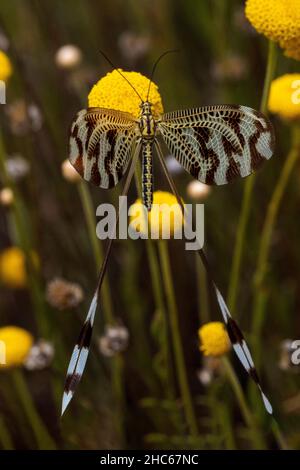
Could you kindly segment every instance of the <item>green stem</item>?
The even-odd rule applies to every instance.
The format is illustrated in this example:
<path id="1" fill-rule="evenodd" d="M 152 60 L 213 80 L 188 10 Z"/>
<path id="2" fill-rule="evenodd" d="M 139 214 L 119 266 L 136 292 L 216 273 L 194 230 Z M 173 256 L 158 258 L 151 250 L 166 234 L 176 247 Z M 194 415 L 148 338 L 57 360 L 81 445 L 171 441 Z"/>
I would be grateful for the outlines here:
<path id="1" fill-rule="evenodd" d="M 103 261 L 103 251 L 101 241 L 97 237 L 96 231 L 95 214 L 93 203 L 91 197 L 91 195 L 86 183 L 83 181 L 78 184 L 79 193 L 85 217 L 90 241 L 92 247 L 95 260 L 95 265 L 97 272 L 100 267 Z M 115 324 L 110 290 L 107 278 L 105 278 L 103 282 L 101 295 L 103 304 L 103 311 L 105 319 L 108 324 Z"/>
<path id="2" fill-rule="evenodd" d="M 36 409 L 23 374 L 19 369 L 16 369 L 11 371 L 13 383 L 16 391 L 25 413 L 34 433 L 39 450 L 53 449 L 52 450 L 56 448 L 56 445 L 52 438 L 48 432 Z"/>
<path id="3" fill-rule="evenodd" d="M 124 412 L 125 404 L 123 380 L 124 370 L 124 366 L 122 357 L 118 355 L 112 358 L 112 386 L 116 405 L 115 424 L 121 445 L 123 445 L 125 437 L 124 426 Z M 95 213 L 91 195 L 86 183 L 83 181 L 78 184 L 79 193 L 86 221 L 89 236 L 95 260 L 96 269 L 98 270 L 102 264 L 104 257 L 102 245 L 101 241 L 97 238 L 95 218 Z M 116 323 L 114 317 L 112 299 L 108 279 L 104 278 L 101 292 L 101 296 L 103 305 L 103 312 L 105 321 L 108 325 L 112 325 Z"/>
<path id="4" fill-rule="evenodd" d="M 4 419 L 2 415 L 0 415 L 0 440 L 1 448 L 4 450 L 13 450 L 14 448 L 14 446 L 8 429 L 5 423 Z"/>
<path id="5" fill-rule="evenodd" d="M 229 284 L 228 299 L 228 305 L 230 310 L 234 315 L 236 308 L 237 297 L 238 293 L 241 275 L 241 266 L 245 245 L 245 236 L 249 218 L 255 179 L 255 175 L 251 175 L 247 179 L 245 184 L 241 210 L 238 223 L 237 234 L 234 250 Z M 276 45 L 273 41 L 269 41 L 267 65 L 260 108 L 261 112 L 267 113 L 267 108 L 269 92 L 272 80 L 274 76 L 276 64 L 276 57 L 277 53 Z"/>
<path id="6" fill-rule="evenodd" d="M 167 314 L 163 297 L 161 273 L 160 272 L 157 256 L 151 238 L 146 238 L 146 248 L 149 265 L 152 287 L 156 307 L 162 317 L 164 325 L 163 326 L 163 334 L 164 338 L 163 343 L 166 368 L 166 392 L 169 397 L 170 398 L 175 396 L 175 389 L 173 377 L 171 370 L 171 360 L 169 348 L 169 338 L 167 324 Z M 139 161 L 136 166 L 135 175 L 135 184 L 137 192 L 140 198 L 142 194 L 140 185 L 141 179 L 141 166 Z"/>
<path id="7" fill-rule="evenodd" d="M 260 111 L 267 114 L 268 108 L 268 101 L 271 83 L 273 79 L 275 72 L 276 65 L 277 59 L 277 46 L 275 42 L 268 40 L 268 52 L 267 65 L 264 83 L 262 98 L 261 97 Z"/>
<path id="8" fill-rule="evenodd" d="M 240 407 L 241 412 L 246 423 L 250 430 L 253 441 L 257 449 L 265 449 L 266 447 L 261 435 L 256 425 L 255 420 L 248 406 L 242 389 L 235 372 L 228 358 L 224 356 L 222 358 L 222 362 L 228 379 L 232 387 L 235 394 Z"/>
<path id="9" fill-rule="evenodd" d="M 289 448 L 284 436 L 283 435 L 277 422 L 274 418 L 273 418 L 271 426 L 272 431 L 275 438 L 277 442 L 280 449 L 283 450 L 288 450 Z"/>
<path id="10" fill-rule="evenodd" d="M 187 373 L 180 334 L 180 327 L 178 317 L 178 312 L 176 303 L 169 256 L 167 245 L 165 240 L 159 240 L 158 245 L 163 277 L 163 281 L 165 289 L 167 300 L 170 320 L 170 324 L 173 344 L 176 366 L 182 399 L 187 422 L 191 435 L 196 436 L 198 435 L 198 427 L 189 386 Z"/>
<path id="11" fill-rule="evenodd" d="M 205 269 L 197 252 L 195 255 L 196 270 L 197 278 L 197 286 L 199 286 L 198 295 L 199 322 L 201 324 L 208 322 L 210 317 L 209 312 L 209 305 L 207 285 L 207 278 Z"/>
<path id="12" fill-rule="evenodd" d="M 265 307 L 266 303 L 264 300 L 266 295 L 263 288 L 263 284 L 267 273 L 269 252 L 272 240 L 272 236 L 274 229 L 280 205 L 291 174 L 300 155 L 300 130 L 298 126 L 294 126 L 292 133 L 292 142 L 291 149 L 280 172 L 280 176 L 276 185 L 268 206 L 260 240 L 257 265 L 254 280 L 254 285 L 255 289 L 252 331 L 257 342 L 260 336 L 263 324 Z"/>

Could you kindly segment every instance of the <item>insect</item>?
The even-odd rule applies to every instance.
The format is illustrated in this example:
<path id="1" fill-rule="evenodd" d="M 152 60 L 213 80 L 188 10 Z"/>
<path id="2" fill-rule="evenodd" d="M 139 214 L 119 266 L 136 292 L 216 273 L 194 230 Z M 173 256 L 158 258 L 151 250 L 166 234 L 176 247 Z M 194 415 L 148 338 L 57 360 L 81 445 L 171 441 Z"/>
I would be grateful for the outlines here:
<path id="1" fill-rule="evenodd" d="M 148 100 L 150 88 L 155 68 L 164 53 L 154 65 L 149 83 L 147 98 L 144 102 L 139 94 L 123 74 L 119 72 L 139 96 L 141 100 L 139 119 L 127 113 L 105 108 L 89 108 L 80 111 L 72 123 L 70 137 L 70 162 L 84 179 L 102 188 L 110 188 L 115 186 L 126 172 L 130 161 L 132 161 L 123 193 L 127 190 L 133 173 L 135 164 L 140 152 L 142 159 L 142 200 L 148 211 L 151 210 L 153 198 L 153 148 L 155 147 L 165 171 L 167 173 L 157 137 L 161 136 L 173 155 L 179 162 L 193 177 L 206 184 L 222 185 L 230 182 L 236 178 L 248 176 L 260 166 L 262 162 L 271 158 L 274 151 L 274 134 L 272 124 L 263 114 L 249 107 L 237 105 L 219 105 L 169 112 L 155 119 L 152 113 L 151 104 Z M 108 258 L 107 253 L 100 275 L 95 293 L 84 325 L 73 352 L 68 370 L 63 400 L 62 413 L 66 408 L 83 373 L 89 349 L 95 314 L 97 308 L 100 290 Z M 272 407 L 263 392 L 247 345 L 239 328 L 231 316 L 222 295 L 209 273 L 209 267 L 203 250 L 199 250 L 199 254 L 207 270 L 216 293 L 216 297 L 234 349 L 241 363 L 258 386 L 268 413 L 272 413 Z M 171 178 L 167 176 L 172 187 Z"/>
<path id="2" fill-rule="evenodd" d="M 79 112 L 71 128 L 70 147 L 70 162 L 84 179 L 102 188 L 112 188 L 120 181 L 136 148 L 141 145 L 142 165 L 142 198 L 144 204 L 150 212 L 153 198 L 153 146 L 159 145 L 157 136 L 161 135 L 173 155 L 185 169 L 195 178 L 204 183 L 220 185 L 226 184 L 238 177 L 246 177 L 272 156 L 274 147 L 273 130 L 270 122 L 263 114 L 248 107 L 236 105 L 221 105 L 176 111 L 164 114 L 158 119 L 154 118 L 151 109 L 151 103 L 142 100 L 140 116 L 136 119 L 127 113 L 101 108 L 90 108 Z"/>

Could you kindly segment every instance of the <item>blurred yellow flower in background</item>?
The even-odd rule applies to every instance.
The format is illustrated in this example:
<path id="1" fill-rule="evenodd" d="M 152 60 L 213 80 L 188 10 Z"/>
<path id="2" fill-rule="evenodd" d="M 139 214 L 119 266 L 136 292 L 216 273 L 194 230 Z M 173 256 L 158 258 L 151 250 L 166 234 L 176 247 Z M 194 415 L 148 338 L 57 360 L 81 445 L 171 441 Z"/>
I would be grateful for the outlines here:
<path id="1" fill-rule="evenodd" d="M 113 70 L 97 82 L 93 87 L 88 96 L 88 103 L 89 107 L 97 107 L 108 108 L 130 113 L 137 118 L 140 113 L 140 99 L 123 77 L 115 70 Z M 149 83 L 149 79 L 137 72 L 127 72 L 119 69 L 141 96 L 145 100 L 146 100 Z M 158 91 L 158 87 L 152 82 L 150 91 L 149 100 L 152 104 L 153 116 L 158 117 L 163 111 L 163 107 L 161 97 Z"/>
<path id="2" fill-rule="evenodd" d="M 20 248 L 16 247 L 11 247 L 4 250 L 0 255 L 0 281 L 5 285 L 9 287 L 16 288 L 23 288 L 27 286 L 26 258 L 24 252 Z M 38 267 L 39 263 L 37 254 L 34 251 L 32 254 L 32 261 L 35 267 Z"/>
<path id="3" fill-rule="evenodd" d="M 5 82 L 9 79 L 12 74 L 12 70 L 13 71 L 11 62 L 9 58 L 4 52 L 0 50 L 0 80 L 1 80 Z"/>
<path id="4" fill-rule="evenodd" d="M 2 352 L 2 359 L 0 363 L 0 367 L 5 368 L 13 367 L 22 365 L 24 361 L 29 353 L 33 344 L 33 337 L 30 332 L 27 331 L 22 328 L 14 326 L 8 326 L 0 328 L 0 342 L 4 345 L 4 349 Z M 5 364 L 2 363 L 4 358 Z"/>
<path id="5" fill-rule="evenodd" d="M 300 0 L 247 0 L 245 10 L 246 16 L 256 30 L 260 33 L 264 34 L 267 38 L 276 42 L 283 48 L 286 55 L 295 59 L 300 60 Z"/>
<path id="6" fill-rule="evenodd" d="M 181 210 L 176 198 L 173 194 L 163 191 L 155 191 L 153 194 L 153 204 L 150 212 L 148 212 L 142 203 L 141 199 L 137 199 L 134 204 L 130 208 L 130 224 L 133 224 L 134 220 L 139 222 L 135 225 L 136 231 L 142 234 L 148 235 L 148 228 L 153 238 L 161 238 L 165 231 L 168 233 L 168 227 L 170 227 L 170 236 L 173 237 L 178 231 L 182 229 L 183 223 L 183 218 Z"/>
<path id="7" fill-rule="evenodd" d="M 200 346 L 200 351 L 202 351 L 205 356 L 213 356 L 217 357 L 226 354 L 230 350 L 231 346 L 230 340 L 227 332 L 222 322 L 210 322 L 203 325 L 198 331 L 198 335 L 201 343 Z"/>
<path id="8" fill-rule="evenodd" d="M 268 106 L 269 110 L 273 113 L 278 114 L 282 118 L 288 120 L 300 120 L 300 74 L 293 73 L 295 74 L 286 74 L 277 78 L 273 81 L 271 85 Z"/>

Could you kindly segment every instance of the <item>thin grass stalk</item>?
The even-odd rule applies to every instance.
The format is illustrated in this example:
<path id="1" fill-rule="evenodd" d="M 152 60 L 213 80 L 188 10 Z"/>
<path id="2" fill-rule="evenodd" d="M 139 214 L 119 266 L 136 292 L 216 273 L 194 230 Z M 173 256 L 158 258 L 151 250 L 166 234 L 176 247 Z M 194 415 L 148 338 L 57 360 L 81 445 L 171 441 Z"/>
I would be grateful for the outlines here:
<path id="1" fill-rule="evenodd" d="M 10 433 L 7 427 L 3 416 L 1 414 L 0 416 L 0 445 L 3 451 L 4 450 L 14 450 L 14 447 L 12 439 L 10 435 Z"/>
<path id="2" fill-rule="evenodd" d="M 241 386 L 234 370 L 232 366 L 227 357 L 223 356 L 222 361 L 227 377 L 230 383 L 238 401 L 243 418 L 251 433 L 251 437 L 256 449 L 266 449 L 266 445 L 257 426 L 254 418 L 247 404 L 246 399 Z"/>
<path id="3" fill-rule="evenodd" d="M 245 183 L 241 210 L 238 223 L 235 245 L 229 283 L 228 298 L 228 306 L 232 314 L 236 314 L 236 307 L 237 297 L 239 290 L 241 275 L 241 266 L 244 253 L 246 231 L 250 215 L 251 204 L 255 180 L 255 175 L 253 174 L 248 177 Z M 277 53 L 277 47 L 275 43 L 269 40 L 268 47 L 268 52 L 267 65 L 261 102 L 260 107 L 260 111 L 266 114 L 270 88 L 275 72 Z"/>
<path id="4" fill-rule="evenodd" d="M 158 246 L 164 285 L 167 299 L 171 332 L 173 344 L 176 367 L 181 395 L 186 419 L 191 435 L 196 437 L 198 434 L 198 426 L 189 385 L 182 344 L 180 333 L 179 317 L 176 302 L 168 249 L 167 245 L 165 240 L 158 240 Z"/>
<path id="5" fill-rule="evenodd" d="M 112 358 L 112 387 L 116 403 L 115 424 L 121 444 L 124 444 L 125 435 L 124 426 L 124 408 L 125 404 L 124 391 L 124 365 L 122 357 L 117 355 Z M 92 203 L 91 195 L 86 183 L 83 181 L 78 184 L 78 188 L 87 226 L 89 236 L 95 260 L 95 265 L 97 270 L 102 265 L 104 257 L 103 252 L 102 243 L 97 237 L 93 201 Z M 107 277 L 104 277 L 101 294 L 103 306 L 103 313 L 106 324 L 111 325 L 116 324 L 113 311 L 113 307 L 110 289 Z"/>
<path id="6" fill-rule="evenodd" d="M 83 181 L 78 184 L 78 188 L 81 201 L 84 213 L 90 241 L 93 251 L 95 262 L 95 267 L 97 271 L 102 264 L 103 260 L 103 250 L 101 241 L 97 237 L 96 230 L 95 217 L 95 213 L 94 208 L 89 189 L 84 181 Z M 103 282 L 102 291 L 101 293 L 103 305 L 103 311 L 105 319 L 108 324 L 114 324 L 115 322 L 113 313 L 113 309 L 109 284 L 106 277 Z"/>
<path id="7" fill-rule="evenodd" d="M 268 270 L 268 260 L 271 247 L 273 233 L 281 203 L 291 175 L 296 163 L 300 156 L 300 130 L 299 126 L 294 126 L 292 130 L 292 140 L 291 149 L 280 172 L 280 175 L 269 203 L 260 239 L 257 265 L 254 278 L 254 301 L 252 331 L 258 348 L 260 343 L 259 339 L 261 335 L 263 324 L 265 318 L 266 294 L 263 288 L 263 284 Z M 257 354 L 258 358 L 261 355 Z"/>
<path id="8" fill-rule="evenodd" d="M 197 286 L 199 286 L 198 295 L 198 308 L 199 324 L 207 323 L 210 317 L 209 308 L 208 289 L 207 282 L 207 278 L 204 266 L 199 257 L 198 252 L 195 255 L 196 274 L 197 282 Z"/>
<path id="9" fill-rule="evenodd" d="M 174 378 L 171 369 L 171 357 L 169 347 L 169 337 L 167 325 L 168 321 L 163 295 L 162 284 L 162 279 L 157 256 L 155 252 L 154 245 L 150 237 L 146 238 L 146 248 L 149 265 L 152 287 L 156 307 L 162 316 L 164 321 L 164 329 L 163 333 L 164 337 L 164 352 L 166 360 L 167 371 L 166 372 L 166 381 L 165 385 L 166 389 L 166 393 L 169 398 L 174 398 L 175 394 L 175 389 Z M 141 167 L 140 162 L 137 162 L 135 174 L 135 183 L 137 192 L 140 198 L 142 197 L 140 181 L 141 183 Z"/>
<path id="10" fill-rule="evenodd" d="M 275 438 L 280 449 L 283 450 L 288 450 L 289 448 L 289 447 L 284 437 L 276 420 L 273 418 L 271 426 L 272 431 Z"/>
<path id="11" fill-rule="evenodd" d="M 30 393 L 22 372 L 18 369 L 16 369 L 11 371 L 12 380 L 17 394 L 24 411 L 30 424 L 36 440 L 37 444 L 39 450 L 52 450 L 56 449 L 56 445 L 39 415 L 37 411 L 33 400 Z"/>

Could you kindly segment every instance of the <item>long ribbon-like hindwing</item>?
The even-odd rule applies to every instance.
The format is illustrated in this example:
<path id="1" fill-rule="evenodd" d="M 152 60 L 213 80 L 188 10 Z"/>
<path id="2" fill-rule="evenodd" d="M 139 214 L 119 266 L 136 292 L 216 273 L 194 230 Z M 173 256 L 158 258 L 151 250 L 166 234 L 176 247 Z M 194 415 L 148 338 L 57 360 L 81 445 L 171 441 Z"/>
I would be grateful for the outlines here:
<path id="1" fill-rule="evenodd" d="M 89 352 L 95 316 L 100 296 L 100 293 L 110 254 L 115 236 L 120 213 L 122 212 L 123 208 L 121 203 L 113 232 L 110 235 L 108 245 L 98 279 L 96 290 L 94 295 L 85 321 L 74 349 L 69 364 L 64 389 L 62 405 L 62 414 L 64 413 L 74 394 L 76 388 L 80 381 L 83 374 Z M 137 141 L 129 171 L 127 176 L 121 196 L 126 196 L 132 179 L 137 161 L 140 151 L 140 142 Z M 121 198 L 122 202 L 124 203 L 124 198 Z"/>
<path id="2" fill-rule="evenodd" d="M 224 322 L 226 326 L 231 343 L 236 354 L 241 363 L 251 378 L 256 384 L 261 394 L 264 405 L 268 413 L 272 414 L 272 407 L 268 399 L 262 390 L 258 375 L 252 359 L 251 354 L 243 335 L 235 320 L 231 316 L 229 310 L 221 293 L 212 277 L 211 270 L 207 259 L 204 252 L 199 242 L 199 247 L 197 251 L 206 270 L 207 275 L 214 289 L 219 307 L 221 311 Z M 168 171 L 158 142 L 155 142 L 155 146 L 157 150 L 158 156 L 171 189 L 175 196 L 184 214 L 185 212 L 185 208 L 171 176 Z M 189 218 L 185 216 L 185 223 L 188 223 Z M 186 227 L 187 232 L 190 228 L 193 234 L 192 227 Z"/>

